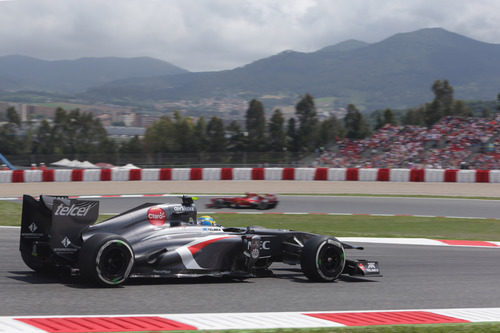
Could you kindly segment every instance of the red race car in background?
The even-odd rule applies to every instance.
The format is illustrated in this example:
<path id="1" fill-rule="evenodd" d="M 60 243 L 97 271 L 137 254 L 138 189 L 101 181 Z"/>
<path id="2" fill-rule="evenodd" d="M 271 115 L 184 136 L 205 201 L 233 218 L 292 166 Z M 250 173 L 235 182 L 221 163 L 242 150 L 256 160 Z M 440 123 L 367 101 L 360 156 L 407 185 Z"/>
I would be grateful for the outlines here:
<path id="1" fill-rule="evenodd" d="M 222 197 L 212 198 L 206 206 L 208 208 L 246 208 L 265 209 L 269 209 L 273 208 L 277 206 L 278 202 L 277 196 L 273 194 L 269 194 L 261 195 L 254 193 L 245 193 L 245 196 L 229 197 Z"/>

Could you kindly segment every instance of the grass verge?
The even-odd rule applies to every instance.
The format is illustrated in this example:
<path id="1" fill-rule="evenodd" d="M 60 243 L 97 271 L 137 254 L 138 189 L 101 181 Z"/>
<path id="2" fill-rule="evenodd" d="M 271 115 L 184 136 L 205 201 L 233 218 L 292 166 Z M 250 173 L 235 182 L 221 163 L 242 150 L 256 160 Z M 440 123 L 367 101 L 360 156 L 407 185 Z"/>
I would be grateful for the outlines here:
<path id="1" fill-rule="evenodd" d="M 296 215 L 252 214 L 239 214 L 223 213 L 213 215 L 218 224 L 225 226 L 240 226 L 259 225 L 264 227 L 280 229 L 290 229 L 310 232 L 320 234 L 344 237 L 365 237 L 422 238 L 468 240 L 485 240 L 496 241 L 500 240 L 500 220 L 447 218 L 400 216 L 393 217 L 375 216 Z M 0 225 L 9 226 L 19 226 L 21 219 L 21 205 L 13 202 L 0 202 Z M 109 218 L 109 216 L 100 216 L 99 221 Z"/>

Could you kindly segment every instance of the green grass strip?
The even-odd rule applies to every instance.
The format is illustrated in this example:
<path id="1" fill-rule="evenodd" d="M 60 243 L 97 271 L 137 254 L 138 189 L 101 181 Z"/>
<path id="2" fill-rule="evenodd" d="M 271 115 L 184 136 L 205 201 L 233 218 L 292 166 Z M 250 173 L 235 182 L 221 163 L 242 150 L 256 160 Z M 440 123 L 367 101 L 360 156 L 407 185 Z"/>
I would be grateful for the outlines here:
<path id="1" fill-rule="evenodd" d="M 486 219 L 472 219 L 429 217 L 399 216 L 392 217 L 380 216 L 338 215 L 305 215 L 255 214 L 238 214 L 225 213 L 221 214 L 212 214 L 219 225 L 241 227 L 256 225 L 270 228 L 298 230 L 320 234 L 342 237 L 381 237 L 404 238 L 420 238 L 443 239 L 500 241 L 500 220 Z M 19 226 L 21 219 L 21 204 L 12 202 L 0 202 L 0 225 L 9 226 Z M 99 221 L 109 218 L 109 215 L 100 215 Z"/>
<path id="2" fill-rule="evenodd" d="M 380 237 L 403 238 L 420 238 L 464 240 L 488 240 L 493 241 L 500 240 L 500 220 L 472 219 L 429 217 L 396 216 L 392 217 L 378 216 L 338 215 L 282 215 L 266 214 L 262 215 L 256 214 L 227 214 L 213 214 L 218 224 L 225 226 L 236 226 L 243 227 L 251 225 L 259 225 L 265 227 L 279 229 L 288 229 L 306 231 L 319 234 L 343 237 Z"/>

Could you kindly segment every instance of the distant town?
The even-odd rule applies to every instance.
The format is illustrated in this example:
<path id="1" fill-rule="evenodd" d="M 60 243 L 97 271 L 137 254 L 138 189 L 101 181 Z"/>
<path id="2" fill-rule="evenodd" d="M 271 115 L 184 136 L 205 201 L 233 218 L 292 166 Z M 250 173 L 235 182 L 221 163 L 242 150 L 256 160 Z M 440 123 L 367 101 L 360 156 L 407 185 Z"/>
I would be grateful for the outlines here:
<path id="1" fill-rule="evenodd" d="M 178 111 L 186 117 L 197 119 L 202 116 L 209 117 L 216 116 L 228 123 L 234 120 L 242 124 L 245 120 L 245 113 L 248 108 L 249 101 L 235 98 L 205 98 L 197 101 L 183 100 L 175 102 L 155 103 L 152 108 L 144 108 L 106 104 L 89 105 L 91 104 L 54 103 L 32 104 L 22 103 L 0 102 L 0 113 L 4 113 L 9 107 L 14 107 L 18 113 L 23 123 L 30 121 L 36 123 L 44 119 L 51 121 L 57 108 L 60 107 L 68 111 L 78 109 L 83 112 L 89 112 L 100 121 L 107 131 L 109 136 L 113 138 L 128 138 L 136 136 L 143 137 L 146 129 L 162 116 L 172 116 L 174 111 Z M 345 108 L 333 109 L 333 105 L 327 100 L 317 99 L 316 108 L 318 119 L 322 120 L 334 115 L 339 119 L 344 117 L 346 112 Z M 269 117 L 274 109 L 280 109 L 286 119 L 295 116 L 295 104 L 285 105 L 279 105 L 278 97 L 270 96 L 263 96 L 263 100 L 275 99 L 271 104 L 275 106 L 266 110 Z"/>

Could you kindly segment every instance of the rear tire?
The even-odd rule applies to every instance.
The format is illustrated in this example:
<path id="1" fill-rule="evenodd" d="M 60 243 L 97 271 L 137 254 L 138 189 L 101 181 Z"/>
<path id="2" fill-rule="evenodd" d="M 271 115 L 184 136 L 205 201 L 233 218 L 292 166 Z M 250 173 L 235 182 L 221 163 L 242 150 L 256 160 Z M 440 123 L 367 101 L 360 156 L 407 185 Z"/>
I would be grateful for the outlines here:
<path id="1" fill-rule="evenodd" d="M 345 255 L 343 245 L 332 237 L 322 237 L 318 236 L 312 238 L 307 241 L 303 249 L 301 257 L 301 267 L 304 274 L 307 278 L 313 281 L 324 282 L 330 282 L 335 280 L 339 277 L 343 270 L 345 265 Z"/>
<path id="2" fill-rule="evenodd" d="M 214 207 L 220 209 L 220 208 L 224 208 L 226 206 L 224 200 L 220 199 L 217 199 L 214 203 Z"/>
<path id="3" fill-rule="evenodd" d="M 257 208 L 257 209 L 261 210 L 264 210 L 269 208 L 269 205 L 267 201 L 262 201 L 258 203 Z"/>
<path id="4" fill-rule="evenodd" d="M 130 274 L 134 263 L 134 253 L 132 248 L 128 242 L 122 237 L 112 234 L 97 234 L 92 236 L 84 243 L 80 252 L 80 272 L 83 279 L 92 283 L 96 283 L 102 286 L 112 287 L 120 285 L 126 281 Z"/>

